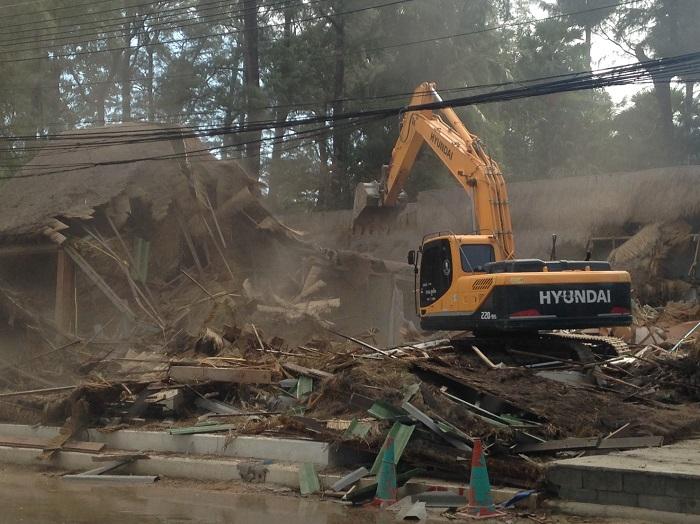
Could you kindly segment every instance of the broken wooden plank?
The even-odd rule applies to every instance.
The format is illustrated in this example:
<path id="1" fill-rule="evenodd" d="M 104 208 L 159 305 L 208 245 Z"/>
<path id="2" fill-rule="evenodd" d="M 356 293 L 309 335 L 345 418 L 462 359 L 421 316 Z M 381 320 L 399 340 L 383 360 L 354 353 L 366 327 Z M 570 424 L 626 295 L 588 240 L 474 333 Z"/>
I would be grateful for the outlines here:
<path id="1" fill-rule="evenodd" d="M 236 429 L 236 425 L 232 424 L 220 424 L 212 423 L 213 424 L 199 426 L 176 428 L 171 428 L 167 431 L 171 435 L 187 435 L 203 433 L 218 432 L 227 431 Z"/>
<path id="2" fill-rule="evenodd" d="M 51 388 L 38 389 L 34 390 L 28 390 L 13 392 L 0 393 L 0 398 L 7 398 L 19 396 L 25 396 L 39 394 L 44 394 L 68 391 L 75 389 L 79 386 L 75 385 L 73 386 L 63 386 Z"/>
<path id="3" fill-rule="evenodd" d="M 138 475 L 89 475 L 77 474 L 75 475 L 65 475 L 61 478 L 71 481 L 88 481 L 107 482 L 131 484 L 143 484 L 156 482 L 159 478 L 158 476 Z"/>
<path id="4" fill-rule="evenodd" d="M 19 437 L 6 437 L 0 436 L 0 446 L 9 447 L 20 447 L 38 449 L 44 449 L 48 447 L 52 439 L 46 438 L 29 436 Z M 62 450 L 69 451 L 91 453 L 98 453 L 104 449 L 106 443 L 92 442 L 87 442 L 70 440 L 63 445 Z"/>
<path id="5" fill-rule="evenodd" d="M 202 382 L 206 381 L 235 383 L 240 384 L 268 384 L 272 383 L 271 372 L 268 370 L 237 368 L 222 368 L 191 366 L 171 366 L 169 374 L 171 379 L 179 382 L 198 381 Z"/>
<path id="6" fill-rule="evenodd" d="M 396 356 L 369 344 L 356 338 L 345 335 L 339 332 L 333 330 L 327 327 L 326 330 L 340 337 L 355 343 L 361 346 L 371 350 L 384 356 L 392 358 L 396 358 Z"/>
<path id="7" fill-rule="evenodd" d="M 295 373 L 320 379 L 332 378 L 334 375 L 330 373 L 320 370 L 305 367 L 297 364 L 285 362 L 281 364 L 283 368 Z"/>
<path id="8" fill-rule="evenodd" d="M 123 453 L 119 454 L 106 454 L 94 456 L 90 459 L 94 462 L 107 462 L 121 460 L 142 460 L 151 458 L 148 454 L 143 453 Z"/>
<path id="9" fill-rule="evenodd" d="M 124 300 L 119 297 L 104 280 L 80 254 L 76 250 L 69 246 L 64 246 L 63 250 L 88 277 L 103 293 L 117 309 L 126 315 L 132 321 L 136 319 L 136 315 L 127 304 Z"/>
<path id="10" fill-rule="evenodd" d="M 424 425 L 434 433 L 449 443 L 457 449 L 467 452 L 471 452 L 472 448 L 465 443 L 445 433 L 430 417 L 408 402 L 404 402 L 401 407 L 408 413 L 410 417 Z"/>
<path id="11" fill-rule="evenodd" d="M 499 369 L 499 367 L 490 360 L 477 346 L 471 344 L 471 348 L 476 355 L 491 369 Z"/>
<path id="12" fill-rule="evenodd" d="M 240 415 L 241 411 L 229 404 L 221 401 L 200 397 L 195 398 L 195 405 L 200 408 L 221 415 Z"/>
<path id="13" fill-rule="evenodd" d="M 519 444 L 514 447 L 514 453 L 536 453 L 545 452 L 572 451 L 597 448 L 601 441 L 600 437 L 591 437 L 589 438 L 574 438 L 548 441 L 540 443 L 535 443 Z"/>
<path id="14" fill-rule="evenodd" d="M 369 471 L 365 467 L 361 467 L 344 476 L 338 480 L 331 486 L 331 490 L 336 491 L 341 491 L 348 487 L 357 482 L 362 478 L 369 475 Z"/>
<path id="15" fill-rule="evenodd" d="M 602 450 L 605 449 L 631 449 L 647 447 L 659 447 L 663 445 L 663 436 L 644 436 L 642 437 L 605 438 L 601 440 L 597 448 Z"/>
<path id="16" fill-rule="evenodd" d="M 133 461 L 133 460 L 122 458 L 117 460 L 114 460 L 103 466 L 89 470 L 79 474 L 80 475 L 101 475 L 108 472 L 119 468 Z"/>

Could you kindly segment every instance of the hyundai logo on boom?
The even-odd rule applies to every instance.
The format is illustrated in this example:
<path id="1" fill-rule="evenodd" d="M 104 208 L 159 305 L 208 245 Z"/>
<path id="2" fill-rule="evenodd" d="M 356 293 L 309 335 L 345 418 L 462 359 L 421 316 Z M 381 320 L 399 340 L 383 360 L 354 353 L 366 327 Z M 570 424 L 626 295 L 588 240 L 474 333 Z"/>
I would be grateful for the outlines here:
<path id="1" fill-rule="evenodd" d="M 611 294 L 610 290 L 550 290 L 539 292 L 539 302 L 541 305 L 550 304 L 580 304 L 611 303 Z"/>
<path id="2" fill-rule="evenodd" d="M 453 151 L 437 136 L 431 132 L 430 139 L 442 153 L 446 155 L 451 161 L 453 157 Z"/>

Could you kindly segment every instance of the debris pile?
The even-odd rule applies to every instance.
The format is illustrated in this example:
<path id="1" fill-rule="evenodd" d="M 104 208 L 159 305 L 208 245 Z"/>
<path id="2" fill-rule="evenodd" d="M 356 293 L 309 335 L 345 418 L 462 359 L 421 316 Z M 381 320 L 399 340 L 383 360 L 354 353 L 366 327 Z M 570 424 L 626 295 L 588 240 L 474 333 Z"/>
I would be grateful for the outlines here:
<path id="1" fill-rule="evenodd" d="M 540 486 L 544 464 L 553 457 L 661 445 L 700 429 L 700 415 L 691 403 L 700 400 L 699 307 L 696 302 L 669 302 L 665 307 L 635 306 L 635 326 L 605 332 L 548 334 L 532 340 L 480 337 L 470 333 L 438 333 L 427 339 L 403 315 L 411 306 L 412 268 L 353 252 L 320 248 L 278 221 L 260 202 L 260 184 L 227 163 L 180 164 L 168 193 L 153 199 L 152 179 L 137 170 L 110 189 L 108 197 L 91 198 L 88 210 L 34 207 L 27 223 L 13 223 L 13 234 L 22 236 L 23 245 L 4 245 L 5 253 L 21 253 L 20 259 L 0 267 L 0 316 L 11 329 L 0 337 L 11 347 L 0 369 L 0 420 L 63 426 L 57 439 L 29 442 L 50 454 L 86 444 L 75 441 L 86 427 L 108 432 L 126 428 L 161 430 L 172 440 L 195 434 L 260 435 L 318 440 L 357 453 L 356 469 L 332 488 L 354 504 L 370 499 L 381 489 L 379 481 L 360 486 L 358 482 L 385 469 L 399 484 L 420 473 L 451 480 L 467 481 L 475 442 L 484 443 L 490 477 L 498 483 L 527 488 Z M 634 260 L 651 244 L 659 252 L 659 238 L 676 238 L 655 230 L 641 233 L 639 251 L 624 243 L 615 254 L 617 261 Z M 321 490 L 313 467 L 299 469 L 303 495 Z M 47 262 L 58 276 L 36 278 L 22 271 Z M 243 467 L 241 478 L 255 483 L 261 474 Z M 643 262 L 644 275 L 657 275 L 654 259 Z M 35 233 L 53 240 L 48 247 L 38 244 Z M 140 458 L 122 457 L 112 461 L 123 465 Z M 102 466 L 87 475 L 101 475 L 111 470 Z M 48 316 L 55 296 L 57 315 Z M 615 347 L 620 353 L 600 351 L 600 347 Z"/>
<path id="2" fill-rule="evenodd" d="M 235 435 L 255 434 L 317 439 L 369 454 L 379 454 L 372 464 L 358 464 L 374 475 L 381 464 L 381 451 L 388 437 L 396 442 L 395 461 L 402 463 L 398 473 L 417 469 L 432 476 L 456 480 L 466 480 L 474 438 L 482 438 L 488 448 L 488 468 L 495 482 L 526 488 L 536 487 L 541 480 L 543 463 L 555 454 L 597 452 L 654 446 L 683 437 L 700 426 L 698 411 L 685 403 L 698 400 L 698 353 L 685 345 L 674 352 L 657 346 L 632 346 L 628 354 L 586 362 L 540 355 L 527 359 L 516 350 L 480 351 L 469 334 L 381 348 L 363 338 L 351 337 L 326 328 L 303 344 L 290 344 L 250 323 L 239 327 L 229 324 L 223 332 L 206 327 L 199 338 L 183 337 L 173 347 L 141 352 L 129 351 L 124 357 L 106 358 L 92 366 L 83 382 L 66 391 L 50 389 L 0 395 L 4 403 L 12 401 L 28 421 L 52 424 L 70 422 L 72 436 L 79 427 L 101 427 L 105 432 L 132 426 L 166 431 L 172 436 L 219 432 Z M 658 314 L 661 319 L 678 313 Z"/>
<path id="3" fill-rule="evenodd" d="M 608 258 L 614 268 L 629 271 L 634 282 L 637 299 L 645 303 L 659 304 L 685 296 L 693 291 L 693 281 L 697 282 L 698 235 L 692 233 L 693 229 L 688 223 L 682 220 L 672 222 L 654 223 L 645 226 L 621 245 L 612 251 Z"/>

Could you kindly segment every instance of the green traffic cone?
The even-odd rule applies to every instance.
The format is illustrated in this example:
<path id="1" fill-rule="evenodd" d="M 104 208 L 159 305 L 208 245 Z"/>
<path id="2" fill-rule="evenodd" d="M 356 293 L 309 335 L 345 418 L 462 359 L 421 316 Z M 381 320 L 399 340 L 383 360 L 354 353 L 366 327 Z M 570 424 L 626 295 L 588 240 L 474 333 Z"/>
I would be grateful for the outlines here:
<path id="1" fill-rule="evenodd" d="M 390 437 L 386 440 L 386 445 L 382 459 L 381 465 L 377 477 L 377 488 L 375 498 L 373 502 L 378 505 L 391 504 L 397 501 L 397 487 L 394 443 L 394 439 Z"/>

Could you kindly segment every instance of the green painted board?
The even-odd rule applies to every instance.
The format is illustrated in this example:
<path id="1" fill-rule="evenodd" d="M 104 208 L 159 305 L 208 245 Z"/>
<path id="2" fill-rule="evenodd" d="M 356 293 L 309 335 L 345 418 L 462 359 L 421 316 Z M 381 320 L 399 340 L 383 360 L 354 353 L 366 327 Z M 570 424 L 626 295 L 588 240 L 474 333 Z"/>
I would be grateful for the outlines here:
<path id="1" fill-rule="evenodd" d="M 300 492 L 302 496 L 320 492 L 320 482 L 317 474 L 314 465 L 310 463 L 302 463 L 299 469 L 299 482 Z"/>
<path id="2" fill-rule="evenodd" d="M 380 451 L 377 456 L 370 472 L 371 475 L 376 475 L 378 472 L 381 465 L 384 454 L 387 441 L 390 437 L 394 439 L 394 463 L 398 464 L 401 456 L 407 444 L 410 439 L 415 428 L 415 425 L 406 425 L 396 422 L 390 430 Z"/>
<path id="3" fill-rule="evenodd" d="M 227 431 L 237 428 L 235 424 L 222 424 L 220 425 L 209 425 L 192 427 L 174 428 L 169 429 L 168 432 L 171 435 L 187 435 L 201 433 L 205 433 Z"/>
<path id="4" fill-rule="evenodd" d="M 394 420 L 403 416 L 405 416 L 403 412 L 398 410 L 389 404 L 381 401 L 377 401 L 366 411 L 371 415 L 381 420 Z"/>
<path id="5" fill-rule="evenodd" d="M 375 482 L 364 487 L 358 488 L 347 494 L 345 498 L 355 504 L 367 499 L 372 498 L 375 494 L 377 487 L 377 483 Z M 397 475 L 397 486 L 401 486 L 414 477 L 427 474 L 425 470 L 421 468 L 416 468 Z"/>
<path id="6" fill-rule="evenodd" d="M 350 424 L 346 430 L 343 434 L 343 439 L 364 439 L 367 435 L 371 429 L 371 425 L 365 422 L 358 421 L 358 418 L 353 418 Z"/>
<path id="7" fill-rule="evenodd" d="M 300 399 L 309 394 L 313 391 L 313 379 L 310 377 L 301 375 L 298 379 L 296 390 L 296 398 Z"/>

